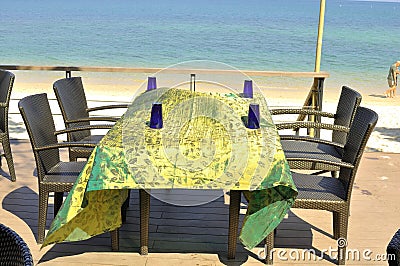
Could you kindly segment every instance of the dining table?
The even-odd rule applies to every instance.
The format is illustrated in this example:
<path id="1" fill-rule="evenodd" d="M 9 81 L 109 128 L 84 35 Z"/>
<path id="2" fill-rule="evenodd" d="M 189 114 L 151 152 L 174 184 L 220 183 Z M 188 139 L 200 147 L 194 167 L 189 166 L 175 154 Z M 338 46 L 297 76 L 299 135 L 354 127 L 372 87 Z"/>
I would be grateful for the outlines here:
<path id="1" fill-rule="evenodd" d="M 158 88 L 142 92 L 136 96 L 127 110 L 95 147 L 85 166 L 52 223 L 42 246 L 63 242 L 84 240 L 103 233 L 117 229 L 122 225 L 121 208 L 131 190 L 146 191 L 149 195 L 158 189 L 177 190 L 222 190 L 228 193 L 242 191 L 247 201 L 247 207 L 239 238 L 243 245 L 250 249 L 256 246 L 279 225 L 293 204 L 297 194 L 290 170 L 281 146 L 278 132 L 274 124 L 264 96 L 260 93 L 254 93 L 253 98 L 245 97 L 239 92 L 203 92 L 177 88 Z M 150 128 L 152 108 L 154 103 L 162 103 L 162 128 Z M 247 128 L 250 104 L 257 104 L 259 108 L 259 128 Z"/>

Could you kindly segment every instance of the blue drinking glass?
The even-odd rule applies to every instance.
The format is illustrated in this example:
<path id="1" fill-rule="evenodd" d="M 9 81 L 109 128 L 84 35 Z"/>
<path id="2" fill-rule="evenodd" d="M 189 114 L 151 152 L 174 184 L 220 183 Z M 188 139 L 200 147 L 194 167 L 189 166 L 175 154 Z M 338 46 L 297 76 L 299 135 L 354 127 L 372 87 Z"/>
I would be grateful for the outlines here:
<path id="1" fill-rule="evenodd" d="M 246 98 L 253 98 L 253 85 L 252 80 L 245 80 L 244 82 L 243 97 Z"/>
<path id="2" fill-rule="evenodd" d="M 147 91 L 155 89 L 157 89 L 156 81 L 156 77 L 148 77 L 147 90 Z"/>
<path id="3" fill-rule="evenodd" d="M 247 127 L 250 129 L 256 129 L 260 128 L 260 115 L 259 104 L 253 103 L 252 102 L 249 106 L 248 119 L 248 123 Z"/>
<path id="4" fill-rule="evenodd" d="M 155 103 L 153 103 L 151 113 L 150 124 L 150 128 L 159 129 L 163 127 L 162 110 L 162 104 L 157 102 Z"/>

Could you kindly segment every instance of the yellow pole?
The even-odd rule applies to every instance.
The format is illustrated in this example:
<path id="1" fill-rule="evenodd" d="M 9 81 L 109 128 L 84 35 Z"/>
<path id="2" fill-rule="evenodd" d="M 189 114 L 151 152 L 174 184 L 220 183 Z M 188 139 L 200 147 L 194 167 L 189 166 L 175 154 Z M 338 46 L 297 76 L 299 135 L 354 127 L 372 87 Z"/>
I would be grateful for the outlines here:
<path id="1" fill-rule="evenodd" d="M 325 6 L 325 0 L 320 0 L 320 10 L 319 19 L 318 34 L 316 50 L 315 69 L 314 71 L 319 73 L 320 69 L 321 58 L 322 46 L 323 32 L 324 26 Z"/>
<path id="2" fill-rule="evenodd" d="M 320 0 L 320 11 L 319 18 L 318 33 L 316 49 L 315 66 L 314 70 L 315 72 L 319 72 L 320 70 L 322 47 L 323 31 L 324 27 L 325 5 L 325 0 Z M 318 79 L 314 78 L 314 82 L 313 83 L 311 99 L 312 103 L 312 107 L 314 110 L 317 106 L 318 91 L 317 89 Z M 309 132 L 310 136 L 315 136 L 315 130 L 310 128 Z M 311 116 L 310 119 L 315 122 L 316 119 L 315 116 Z"/>

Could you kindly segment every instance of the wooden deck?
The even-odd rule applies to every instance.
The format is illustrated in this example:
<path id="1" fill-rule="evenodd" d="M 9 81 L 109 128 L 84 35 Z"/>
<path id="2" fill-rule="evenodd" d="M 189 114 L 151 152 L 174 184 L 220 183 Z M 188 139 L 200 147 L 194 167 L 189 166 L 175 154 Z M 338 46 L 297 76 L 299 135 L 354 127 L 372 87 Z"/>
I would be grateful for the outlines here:
<path id="1" fill-rule="evenodd" d="M 150 235 L 149 256 L 139 256 L 139 215 L 137 191 L 132 191 L 127 221 L 120 230 L 120 252 L 112 252 L 109 233 L 85 241 L 57 244 L 40 250 L 40 246 L 36 244 L 38 197 L 37 179 L 34 175 L 35 169 L 33 156 L 28 140 L 13 140 L 12 147 L 17 178 L 15 183 L 11 183 L 4 157 L 0 180 L 0 222 L 10 227 L 22 236 L 29 246 L 33 255 L 35 263 L 42 265 L 225 265 L 261 265 L 262 261 L 257 258 L 257 254 L 262 250 L 262 245 L 249 251 L 239 244 L 235 261 L 226 259 L 227 246 L 228 206 L 223 196 L 205 205 L 193 207 L 182 207 L 169 205 L 153 198 L 151 204 Z M 358 249 L 361 253 L 359 260 L 350 258 L 346 264 L 373 265 L 388 265 L 385 261 L 368 261 L 363 258 L 364 251 L 373 259 L 381 254 L 385 254 L 386 247 L 392 236 L 400 226 L 400 212 L 398 203 L 400 202 L 400 187 L 398 179 L 400 175 L 400 154 L 366 153 L 363 158 L 353 192 L 349 226 L 348 249 Z M 331 239 L 332 229 L 332 218 L 328 212 L 293 209 L 278 227 L 275 243 L 277 250 L 274 254 L 274 265 L 282 265 L 296 263 L 300 265 L 319 264 L 334 265 L 327 255 L 319 260 L 320 253 L 326 250 L 336 248 L 336 242 Z M 298 253 L 302 255 L 302 249 L 314 249 L 318 256 L 312 256 L 310 260 L 290 259 Z M 48 218 L 54 216 L 50 205 Z M 245 202 L 243 201 L 243 212 L 245 211 Z"/>

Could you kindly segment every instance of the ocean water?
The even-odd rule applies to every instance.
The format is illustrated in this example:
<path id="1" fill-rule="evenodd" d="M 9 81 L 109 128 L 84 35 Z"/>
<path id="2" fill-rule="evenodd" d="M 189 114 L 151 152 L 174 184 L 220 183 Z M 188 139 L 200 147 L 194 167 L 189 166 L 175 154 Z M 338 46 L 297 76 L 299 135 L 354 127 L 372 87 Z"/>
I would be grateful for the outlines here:
<path id="1" fill-rule="evenodd" d="M 0 11 L 0 64 L 86 66 L 143 67 L 164 67 L 190 60 L 213 60 L 227 64 L 239 69 L 285 71 L 314 71 L 319 12 L 319 0 L 221 0 L 217 1 L 211 0 L 196 1 L 186 0 L 145 1 L 117 0 L 16 0 L 10 1 L 0 0 L 2 7 Z M 345 84 L 370 93 L 382 93 L 387 87 L 386 77 L 390 65 L 400 58 L 400 30 L 398 19 L 400 15 L 400 2 L 390 2 L 327 0 L 322 53 L 321 70 L 329 72 L 331 76 L 326 82 L 327 86 L 338 87 Z M 279 84 L 279 80 L 271 80 L 271 86 Z M 297 84 L 283 84 L 287 86 Z"/>

